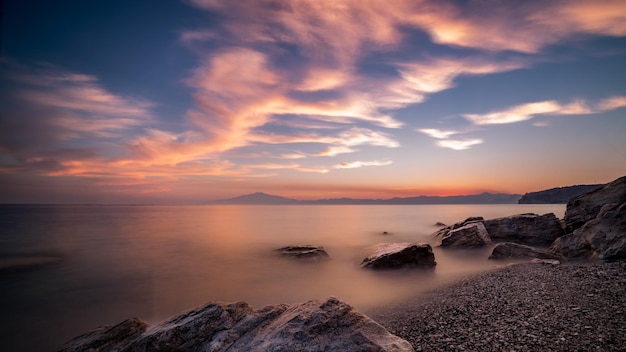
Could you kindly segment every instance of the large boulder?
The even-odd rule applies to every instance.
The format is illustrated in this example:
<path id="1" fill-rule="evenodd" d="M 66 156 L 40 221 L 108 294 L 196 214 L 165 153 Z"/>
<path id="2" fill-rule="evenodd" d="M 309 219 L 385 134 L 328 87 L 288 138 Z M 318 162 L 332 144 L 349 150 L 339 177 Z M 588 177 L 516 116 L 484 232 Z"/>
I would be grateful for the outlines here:
<path id="1" fill-rule="evenodd" d="M 522 214 L 488 220 L 483 221 L 491 239 L 495 242 L 512 242 L 526 244 L 550 245 L 555 239 L 565 234 L 559 220 L 552 212 L 544 215 L 530 214 Z"/>
<path id="2" fill-rule="evenodd" d="M 485 219 L 482 217 L 479 216 L 475 217 L 469 217 L 464 220 L 460 222 L 458 222 L 452 225 L 446 226 L 442 223 L 437 223 L 443 225 L 444 227 L 440 229 L 433 234 L 433 237 L 443 237 L 448 234 L 451 230 L 457 229 L 471 223 L 480 222 L 481 222 Z"/>
<path id="3" fill-rule="evenodd" d="M 576 229 L 573 233 L 560 237 L 554 242 L 550 248 L 551 253 L 566 259 L 571 258 L 579 258 L 609 260 L 626 259 L 626 201 L 620 204 L 612 203 L 604 205 L 599 211 L 595 219 L 586 222 L 583 226 Z"/>
<path id="4" fill-rule="evenodd" d="M 491 240 L 487 231 L 483 223 L 481 222 L 471 222 L 456 229 L 450 231 L 441 239 L 441 247 L 448 248 L 473 248 L 484 247 L 490 244 Z"/>
<path id="5" fill-rule="evenodd" d="M 564 220 L 566 233 L 570 233 L 584 225 L 587 221 L 595 219 L 602 207 L 606 204 L 615 203 L 620 204 L 626 202 L 626 175 L 613 181 L 594 190 L 572 198 L 567 203 Z"/>
<path id="6" fill-rule="evenodd" d="M 376 269 L 394 269 L 408 267 L 433 268 L 436 264 L 432 248 L 429 244 L 423 243 L 384 243 L 376 246 L 371 254 L 362 261 L 361 266 L 365 268 Z"/>
<path id="7" fill-rule="evenodd" d="M 278 254 L 284 257 L 291 258 L 308 261 L 315 261 L 313 262 L 328 260 L 329 256 L 323 247 L 319 246 L 305 245 L 301 245 L 297 246 L 288 246 L 277 249 Z"/>
<path id="8" fill-rule="evenodd" d="M 492 251 L 492 253 L 489 258 L 497 260 L 502 259 L 530 259 L 534 258 L 545 259 L 556 259 L 556 256 L 543 249 L 520 244 L 508 242 L 504 242 L 496 245 Z"/>
<path id="9" fill-rule="evenodd" d="M 61 351 L 115 350 L 128 352 L 151 351 L 286 351 L 392 351 L 401 352 L 414 350 L 408 342 L 390 333 L 383 327 L 347 304 L 331 297 L 325 302 L 315 300 L 291 306 L 280 304 L 254 310 L 244 302 L 229 304 L 213 303 L 175 317 L 163 323 L 146 329 L 146 324 L 133 319 L 114 326 L 98 329 L 72 340 L 65 345 Z"/>

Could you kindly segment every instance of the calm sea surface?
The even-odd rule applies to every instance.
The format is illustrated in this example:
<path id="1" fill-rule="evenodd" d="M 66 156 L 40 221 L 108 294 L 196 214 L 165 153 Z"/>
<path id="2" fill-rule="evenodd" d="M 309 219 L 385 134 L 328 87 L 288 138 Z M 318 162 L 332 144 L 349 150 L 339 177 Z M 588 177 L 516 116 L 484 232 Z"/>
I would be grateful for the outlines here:
<path id="1" fill-rule="evenodd" d="M 376 272 L 358 268 L 372 245 L 385 242 L 437 242 L 432 237 L 437 221 L 450 224 L 472 216 L 491 218 L 530 212 L 541 214 L 552 212 L 562 219 L 565 205 L 325 205 L 267 206 L 206 206 L 0 206 L 0 346 L 7 351 L 53 350 L 74 336 L 101 325 L 111 324 L 136 316 L 155 324 L 177 313 L 214 301 L 246 301 L 257 308 L 274 303 L 294 303 L 335 296 L 362 310 L 416 294 L 469 274 L 489 270 L 501 264 L 487 261 L 490 250 L 446 252 L 434 247 L 437 264 L 435 271 L 408 270 Z M 323 245 L 332 259 L 326 262 L 302 263 L 274 256 L 273 249 L 296 244 Z"/>

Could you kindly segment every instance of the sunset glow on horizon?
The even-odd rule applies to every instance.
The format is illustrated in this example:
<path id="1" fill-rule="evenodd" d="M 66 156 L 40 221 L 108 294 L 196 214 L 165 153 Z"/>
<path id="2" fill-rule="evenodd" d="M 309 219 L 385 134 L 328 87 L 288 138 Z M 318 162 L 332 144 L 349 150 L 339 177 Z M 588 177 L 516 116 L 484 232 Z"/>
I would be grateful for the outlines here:
<path id="1" fill-rule="evenodd" d="M 199 0 L 157 2 L 4 0 L 2 11 L 0 66 L 0 203 L 198 203 L 260 191 L 297 199 L 340 198 L 379 198 L 490 193 L 523 193 L 567 185 L 606 183 L 626 174 L 626 1 L 435 1 Z"/>

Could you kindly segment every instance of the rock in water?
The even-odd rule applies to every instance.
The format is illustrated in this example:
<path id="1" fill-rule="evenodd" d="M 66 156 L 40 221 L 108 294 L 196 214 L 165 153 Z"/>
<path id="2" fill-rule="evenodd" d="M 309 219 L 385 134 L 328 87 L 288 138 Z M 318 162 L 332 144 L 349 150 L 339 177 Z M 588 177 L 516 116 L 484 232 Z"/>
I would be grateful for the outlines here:
<path id="1" fill-rule="evenodd" d="M 554 241 L 550 248 L 550 252 L 555 255 L 565 258 L 580 258 L 608 260 L 626 259 L 626 202 L 619 204 L 614 203 L 608 204 L 601 208 L 595 219 L 588 221 L 581 227 L 577 229 L 572 233 L 561 237 Z"/>
<path id="2" fill-rule="evenodd" d="M 555 259 L 556 257 L 545 250 L 525 245 L 514 243 L 508 242 L 504 242 L 496 245 L 493 250 L 491 255 L 490 255 L 489 259 L 519 259 L 530 258 L 551 259 Z"/>
<path id="3" fill-rule="evenodd" d="M 376 246 L 372 254 L 362 261 L 361 266 L 365 268 L 378 269 L 394 269 L 406 267 L 410 267 L 433 268 L 436 264 L 432 248 L 429 244 L 423 243 L 384 243 Z"/>
<path id="4" fill-rule="evenodd" d="M 438 226 L 445 226 L 433 234 L 433 237 L 443 237 L 449 233 L 450 231 L 464 226 L 471 223 L 477 222 L 481 222 L 485 219 L 482 217 L 469 217 L 464 220 L 460 222 L 458 222 L 452 225 L 447 226 L 444 224 L 439 222 L 435 225 Z"/>
<path id="5" fill-rule="evenodd" d="M 626 202 L 626 175 L 609 183 L 597 189 L 570 199 L 567 204 L 564 220 L 566 233 L 570 233 L 585 224 L 587 221 L 595 219 L 602 207 L 606 204 L 612 203 L 621 204 Z"/>
<path id="6" fill-rule="evenodd" d="M 489 235 L 493 241 L 498 242 L 502 241 L 529 244 L 538 244 L 549 245 L 557 238 L 565 234 L 560 222 L 552 212 L 544 215 L 530 214 L 523 214 L 488 220 L 483 221 Z"/>
<path id="7" fill-rule="evenodd" d="M 244 302 L 229 304 L 213 303 L 173 318 L 168 321 L 147 329 L 142 324 L 137 331 L 136 323 L 120 324 L 115 333 L 109 334 L 107 329 L 99 329 L 71 340 L 61 351 L 112 350 L 131 352 L 146 351 L 211 351 L 215 352 L 238 351 L 335 351 L 393 351 L 398 352 L 415 351 L 408 342 L 390 333 L 383 327 L 368 317 L 356 311 L 349 305 L 334 298 L 323 302 L 315 300 L 290 306 L 284 304 L 265 307 L 259 310 L 254 310 Z"/>
<path id="8" fill-rule="evenodd" d="M 471 222 L 466 225 L 450 231 L 442 238 L 441 247 L 450 248 L 474 248 L 483 247 L 491 243 L 491 240 L 487 231 L 482 222 Z"/>
<path id="9" fill-rule="evenodd" d="M 281 256 L 292 258 L 301 259 L 309 261 L 320 261 L 329 259 L 329 256 L 323 247 L 319 246 L 304 245 L 302 246 L 289 246 L 277 249 L 277 250 Z"/>

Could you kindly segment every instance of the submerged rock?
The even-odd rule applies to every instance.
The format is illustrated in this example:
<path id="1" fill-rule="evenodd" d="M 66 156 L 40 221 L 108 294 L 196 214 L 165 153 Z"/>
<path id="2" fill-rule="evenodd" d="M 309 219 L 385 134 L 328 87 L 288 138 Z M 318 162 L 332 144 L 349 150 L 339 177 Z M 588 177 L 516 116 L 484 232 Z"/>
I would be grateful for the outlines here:
<path id="1" fill-rule="evenodd" d="M 528 258 L 551 259 L 557 259 L 553 254 L 551 254 L 546 250 L 525 245 L 514 243 L 508 242 L 504 242 L 496 245 L 493 250 L 491 255 L 490 255 L 489 259 L 519 259 Z"/>
<path id="2" fill-rule="evenodd" d="M 372 253 L 362 261 L 361 266 L 365 268 L 378 269 L 394 269 L 406 267 L 410 267 L 433 268 L 436 264 L 432 248 L 429 244 L 423 243 L 386 243 L 377 245 Z"/>
<path id="3" fill-rule="evenodd" d="M 292 258 L 305 260 L 310 261 L 319 261 L 331 259 L 328 254 L 323 247 L 319 246 L 304 245 L 302 246 L 289 246 L 280 248 L 276 250 L 281 256 Z"/>
<path id="4" fill-rule="evenodd" d="M 466 225 L 450 231 L 442 238 L 441 247 L 448 248 L 473 248 L 484 247 L 491 243 L 491 240 L 487 231 L 482 222 L 471 222 Z"/>
<path id="5" fill-rule="evenodd" d="M 499 242 L 503 241 L 527 244 L 538 244 L 549 245 L 557 238 L 565 234 L 560 222 L 556 216 L 552 213 L 542 215 L 532 214 L 522 214 L 488 220 L 483 221 L 489 236 L 495 242 Z"/>
<path id="6" fill-rule="evenodd" d="M 148 328 L 144 323 L 137 320 L 128 320 L 112 328 L 104 328 L 98 329 L 69 341 L 61 351 L 112 350 L 133 352 L 137 351 L 211 351 L 215 352 L 230 351 L 335 351 L 392 351 L 401 352 L 415 351 L 408 342 L 388 332 L 385 328 L 347 304 L 331 297 L 325 302 L 314 300 L 300 304 L 292 305 L 279 304 L 255 310 L 243 302 L 229 304 L 213 303 L 180 315 L 158 325 Z"/>
<path id="7" fill-rule="evenodd" d="M 567 204 L 564 220 L 565 222 L 565 232 L 570 233 L 584 225 L 588 221 L 595 219 L 603 206 L 612 203 L 621 204 L 626 202 L 626 175 L 590 192 L 585 193 L 570 199 Z"/>

